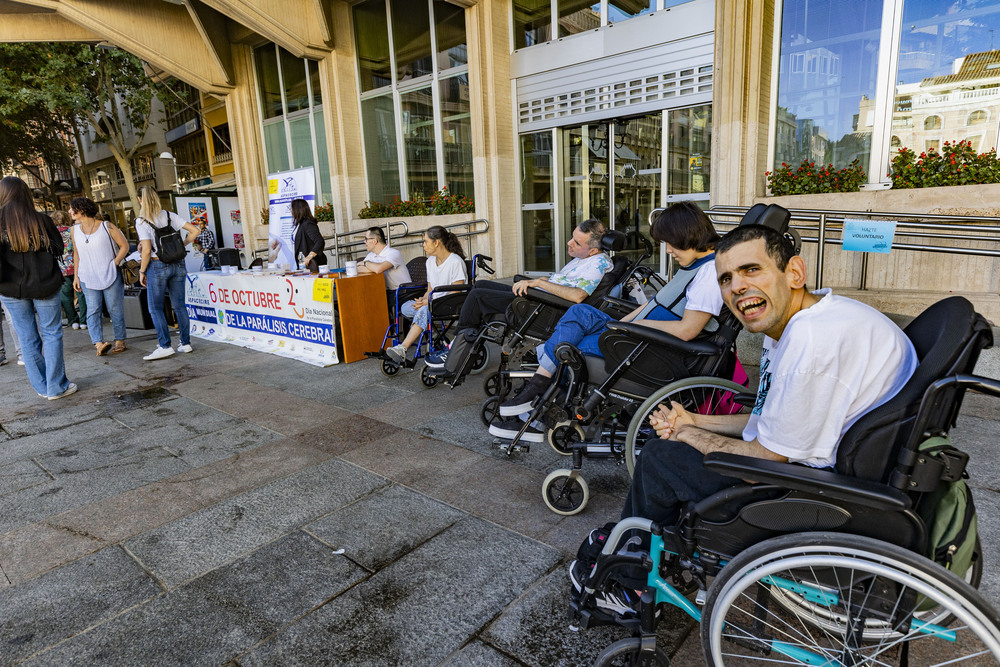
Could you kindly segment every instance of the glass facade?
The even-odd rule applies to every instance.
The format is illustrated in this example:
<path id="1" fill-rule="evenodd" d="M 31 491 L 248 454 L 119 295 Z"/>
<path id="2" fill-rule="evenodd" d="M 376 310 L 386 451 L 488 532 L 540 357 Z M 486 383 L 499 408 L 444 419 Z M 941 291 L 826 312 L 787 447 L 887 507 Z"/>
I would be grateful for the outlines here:
<path id="1" fill-rule="evenodd" d="M 691 0 L 579 0 L 512 0 L 513 49 L 528 47 L 558 38 L 589 31 L 605 25 L 609 25 L 682 4 Z M 556 17 L 557 30 L 553 32 L 553 16 Z"/>
<path id="2" fill-rule="evenodd" d="M 524 271 L 555 271 L 555 245 L 557 241 L 555 231 L 553 177 L 553 131 L 547 131 L 520 136 L 521 152 L 522 244 L 524 251 Z"/>
<path id="3" fill-rule="evenodd" d="M 427 199 L 442 187 L 470 198 L 474 198 L 467 45 L 465 31 L 465 10 L 442 0 L 368 0 L 353 7 L 357 45 L 362 123 L 369 200 L 386 203 L 397 197 L 404 199 Z M 389 44 L 393 45 L 392 53 L 386 52 Z"/>
<path id="4" fill-rule="evenodd" d="M 272 44 L 256 49 L 255 54 L 266 167 L 269 173 L 307 167 L 315 167 L 317 203 L 326 203 L 332 201 L 332 188 L 327 150 L 319 84 L 318 62 L 297 58 L 277 45 Z"/>
<path id="5" fill-rule="evenodd" d="M 858 158 L 872 183 L 885 180 L 891 158 L 903 147 L 919 152 L 967 139 L 978 152 L 997 146 L 1000 103 L 1000 51 L 994 50 L 994 35 L 1000 32 L 1000 4 L 973 0 L 784 0 L 782 7 L 777 107 L 774 118 L 774 164 L 796 164 L 804 159 L 843 167 Z M 884 35 L 898 36 L 898 42 L 882 43 Z"/>

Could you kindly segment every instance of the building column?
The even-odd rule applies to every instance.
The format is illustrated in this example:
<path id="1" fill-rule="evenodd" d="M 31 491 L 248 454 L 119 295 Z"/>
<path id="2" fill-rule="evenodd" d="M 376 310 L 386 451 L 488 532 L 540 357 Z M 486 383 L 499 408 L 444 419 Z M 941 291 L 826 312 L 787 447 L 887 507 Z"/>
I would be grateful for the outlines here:
<path id="1" fill-rule="evenodd" d="M 713 127 L 711 204 L 716 205 L 749 205 L 766 191 L 765 171 L 771 170 L 767 162 L 771 96 L 775 0 L 747 0 L 735 3 L 717 0 L 715 16 L 715 67 L 713 102 Z"/>
<path id="2" fill-rule="evenodd" d="M 260 211 L 268 204 L 267 176 L 264 158 L 263 140 L 259 118 L 258 94 L 254 74 L 252 48 L 242 44 L 232 44 L 232 53 L 236 84 L 234 90 L 225 97 L 232 140 L 233 158 L 247 258 L 252 260 L 251 251 L 265 248 L 267 243 L 267 228 L 261 223 Z"/>

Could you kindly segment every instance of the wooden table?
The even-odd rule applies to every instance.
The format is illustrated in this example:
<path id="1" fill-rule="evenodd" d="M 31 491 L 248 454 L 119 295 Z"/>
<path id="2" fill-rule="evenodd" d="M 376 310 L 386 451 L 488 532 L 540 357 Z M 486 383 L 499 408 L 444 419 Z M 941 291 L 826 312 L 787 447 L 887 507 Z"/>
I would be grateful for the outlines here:
<path id="1" fill-rule="evenodd" d="M 342 345 L 339 351 L 341 361 L 349 363 L 366 358 L 364 353 L 381 349 L 383 339 L 389 323 L 384 275 L 378 274 L 368 274 L 348 278 L 336 273 L 338 277 L 334 279 Z"/>

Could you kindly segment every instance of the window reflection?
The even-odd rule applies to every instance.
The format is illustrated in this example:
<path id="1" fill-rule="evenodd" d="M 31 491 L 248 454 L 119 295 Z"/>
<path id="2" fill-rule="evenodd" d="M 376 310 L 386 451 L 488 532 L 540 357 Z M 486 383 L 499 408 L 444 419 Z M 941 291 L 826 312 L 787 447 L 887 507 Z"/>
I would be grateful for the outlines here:
<path id="1" fill-rule="evenodd" d="M 521 154 L 522 233 L 525 271 L 555 271 L 555 237 L 552 180 L 553 149 L 551 131 L 520 136 Z"/>
<path id="2" fill-rule="evenodd" d="M 712 109 L 710 105 L 686 109 L 668 111 L 669 155 L 668 194 L 689 194 L 710 192 L 712 114 Z"/>
<path id="3" fill-rule="evenodd" d="M 608 5 L 608 22 L 614 24 L 632 18 L 650 13 L 655 10 L 656 0 L 609 0 Z"/>
<path id="4" fill-rule="evenodd" d="M 513 0 L 512 4 L 514 33 L 514 48 L 518 49 L 548 41 L 552 38 L 552 29 L 551 4 L 549 0 Z"/>
<path id="5" fill-rule="evenodd" d="M 470 110 L 468 73 L 440 81 L 440 95 L 442 134 L 442 145 L 445 173 L 445 183 L 452 194 L 473 198 L 474 192 L 471 115 Z"/>
<path id="6" fill-rule="evenodd" d="M 430 19 L 427 3 L 420 0 L 392 0 L 392 39 L 396 64 L 397 81 L 403 81 L 427 75 L 432 73 L 432 53 L 430 35 Z"/>
<path id="7" fill-rule="evenodd" d="M 437 66 L 439 71 L 468 64 L 465 23 L 465 9 L 456 5 L 440 0 L 435 0 L 433 7 L 435 22 L 435 31 L 437 43 Z"/>
<path id="8" fill-rule="evenodd" d="M 437 167 L 434 133 L 434 118 L 431 87 L 429 87 L 401 95 L 401 118 L 405 155 L 405 166 L 409 199 L 428 198 L 438 190 Z"/>
<path id="9" fill-rule="evenodd" d="M 360 80 L 362 92 L 390 85 L 391 79 L 390 55 L 385 0 L 367 0 L 354 6 L 353 15 Z"/>
<path id="10" fill-rule="evenodd" d="M 559 36 L 561 37 L 584 32 L 601 27 L 601 3 L 590 0 L 558 0 L 558 12 Z"/>
<path id="11" fill-rule="evenodd" d="M 904 4 L 892 120 L 893 134 L 899 138 L 900 146 L 890 145 L 890 157 L 901 147 L 917 150 L 940 149 L 944 144 L 968 139 L 977 151 L 987 150 L 997 145 L 997 124 L 987 122 L 1000 104 L 1000 51 L 994 50 L 994 35 L 1000 36 L 1000 7 L 996 3 L 960 2 L 941 0 L 906 0 Z"/>
<path id="12" fill-rule="evenodd" d="M 878 50 L 883 0 L 784 0 L 782 11 L 781 43 L 775 140 L 775 164 L 796 164 L 806 159 L 820 163 L 832 163 L 840 169 L 857 158 L 867 167 L 874 119 L 874 102 L 877 80 Z"/>
<path id="13" fill-rule="evenodd" d="M 368 179 L 369 195 L 373 201 L 387 202 L 401 195 L 397 147 L 395 114 L 391 95 L 382 95 L 364 100 L 361 104 L 361 116 L 365 150 L 365 158 Z"/>
<path id="14" fill-rule="evenodd" d="M 273 46 L 268 46 L 257 50 L 255 54 L 256 58 L 258 84 L 260 93 L 262 114 L 264 119 L 272 118 L 283 114 L 281 88 L 278 70 L 277 52 Z"/>

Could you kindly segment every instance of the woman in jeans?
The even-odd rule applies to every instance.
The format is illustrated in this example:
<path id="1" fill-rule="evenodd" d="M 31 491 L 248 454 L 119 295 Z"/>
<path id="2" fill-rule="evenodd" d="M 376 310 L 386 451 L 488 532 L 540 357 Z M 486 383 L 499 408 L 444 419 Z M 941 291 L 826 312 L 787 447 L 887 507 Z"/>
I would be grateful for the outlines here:
<path id="1" fill-rule="evenodd" d="M 0 264 L 3 268 L 0 280 L 0 299 L 21 344 L 23 358 L 30 383 L 40 397 L 55 400 L 76 392 L 77 385 L 68 381 L 65 372 L 61 318 L 60 292 L 62 277 L 58 262 L 63 252 L 63 239 L 51 219 L 35 210 L 31 192 L 26 183 L 13 176 L 0 179 Z"/>
<path id="2" fill-rule="evenodd" d="M 158 348 L 142 359 L 155 360 L 171 356 L 175 353 L 171 345 L 169 328 L 163 311 L 165 296 L 168 291 L 178 324 L 180 343 L 177 350 L 183 353 L 193 352 L 190 343 L 190 326 L 185 304 L 186 270 L 183 260 L 173 263 L 164 263 L 157 258 L 156 237 L 155 229 L 169 226 L 180 232 L 185 232 L 184 245 L 190 245 L 200 232 L 190 221 L 185 221 L 175 213 L 162 210 L 158 195 L 152 187 L 145 186 L 140 189 L 140 215 L 136 220 L 136 228 L 141 248 L 140 284 L 147 288 L 147 301 L 149 310 L 158 338 Z"/>
<path id="3" fill-rule="evenodd" d="M 77 224 L 73 227 L 73 262 L 75 269 L 73 284 L 75 290 L 85 295 L 87 306 L 87 322 L 91 339 L 95 346 L 97 355 L 102 356 L 110 352 L 116 354 L 126 350 L 126 329 L 124 313 L 124 282 L 118 268 L 129 250 L 128 241 L 118 227 L 97 218 L 99 209 L 93 201 L 83 196 L 70 200 L 69 214 Z M 114 336 L 114 346 L 104 340 L 102 310 L 105 303 L 111 317 Z"/>

